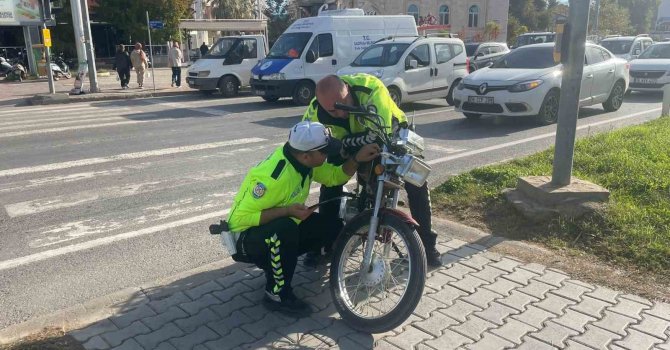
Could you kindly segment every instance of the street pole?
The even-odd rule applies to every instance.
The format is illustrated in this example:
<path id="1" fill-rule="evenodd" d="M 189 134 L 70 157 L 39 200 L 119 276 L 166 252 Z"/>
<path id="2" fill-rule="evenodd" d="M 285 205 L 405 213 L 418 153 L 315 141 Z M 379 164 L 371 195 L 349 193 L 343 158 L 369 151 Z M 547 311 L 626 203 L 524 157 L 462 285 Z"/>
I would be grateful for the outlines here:
<path id="1" fill-rule="evenodd" d="M 86 49 L 88 60 L 89 79 L 90 85 L 90 92 L 94 93 L 96 92 L 100 92 L 97 79 L 97 73 L 92 38 L 87 0 L 81 0 L 82 16 L 82 24 L 83 26 L 86 44 Z"/>
<path id="2" fill-rule="evenodd" d="M 576 129 L 579 109 L 579 100 L 584 64 L 586 35 L 587 31 L 590 2 L 582 0 L 570 0 L 568 22 L 570 27 L 568 40 L 569 44 L 566 61 L 563 57 L 562 85 L 561 86 L 555 149 L 551 184 L 558 186 L 565 186 L 570 184 L 572 170 Z"/>
<path id="3" fill-rule="evenodd" d="M 48 82 L 50 94 L 55 94 L 55 85 L 53 76 L 53 72 L 51 68 L 50 48 L 44 44 L 46 58 L 46 69 L 48 78 Z M 41 4 L 42 8 L 43 18 L 42 28 L 47 29 L 46 23 L 47 17 L 51 15 L 46 13 L 46 8 L 44 5 L 44 1 L 50 1 L 48 0 L 42 0 Z M 29 54 L 32 55 L 32 51 L 28 51 Z M 35 65 L 35 72 L 37 72 L 37 69 Z M 44 39 L 43 42 L 44 43 Z"/>
<path id="4" fill-rule="evenodd" d="M 597 36 L 598 35 L 599 25 L 600 4 L 600 0 L 595 0 L 595 18 L 593 34 Z"/>
<path id="5" fill-rule="evenodd" d="M 156 91 L 155 78 L 155 72 L 154 70 L 155 62 L 153 59 L 153 51 L 151 35 L 151 29 L 148 10 L 146 13 L 147 27 L 149 39 L 149 47 L 151 64 L 152 76 L 153 88 L 154 92 Z"/>
<path id="6" fill-rule="evenodd" d="M 84 44 L 86 41 L 82 22 L 81 7 L 80 1 L 74 0 L 70 1 L 72 13 L 72 17 L 75 40 L 75 45 L 77 53 L 78 65 L 78 72 L 75 81 L 75 88 L 73 91 L 76 93 L 83 93 L 83 82 L 88 69 L 86 52 Z M 82 86 L 78 86 L 79 83 Z"/>

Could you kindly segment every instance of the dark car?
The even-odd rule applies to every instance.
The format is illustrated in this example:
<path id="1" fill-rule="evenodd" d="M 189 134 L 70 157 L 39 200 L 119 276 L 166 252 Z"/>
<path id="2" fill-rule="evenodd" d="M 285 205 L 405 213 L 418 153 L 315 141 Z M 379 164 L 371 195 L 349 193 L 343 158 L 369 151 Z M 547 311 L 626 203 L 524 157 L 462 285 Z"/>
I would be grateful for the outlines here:
<path id="1" fill-rule="evenodd" d="M 470 72 L 474 71 L 481 68 L 489 66 L 495 62 L 498 59 L 505 55 L 510 51 L 506 43 L 490 42 L 486 42 L 482 43 L 465 43 L 466 50 L 466 54 L 470 59 Z"/>

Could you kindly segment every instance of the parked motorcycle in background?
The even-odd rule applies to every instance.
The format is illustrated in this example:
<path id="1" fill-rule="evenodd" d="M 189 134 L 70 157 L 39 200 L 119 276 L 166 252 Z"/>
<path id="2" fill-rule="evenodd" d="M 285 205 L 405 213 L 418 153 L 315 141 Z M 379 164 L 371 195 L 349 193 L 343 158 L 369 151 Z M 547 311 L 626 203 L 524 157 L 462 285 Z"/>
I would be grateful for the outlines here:
<path id="1" fill-rule="evenodd" d="M 27 71 L 24 66 L 20 63 L 18 59 L 14 59 L 11 63 L 6 61 L 7 60 L 0 56 L 0 74 L 3 74 L 5 76 L 5 80 L 10 81 L 18 81 L 20 82 L 27 78 Z"/>
<path id="2" fill-rule="evenodd" d="M 62 54 L 58 55 L 53 55 L 51 59 L 51 67 L 53 75 L 56 80 L 63 78 L 67 79 L 71 78 L 70 68 L 64 59 Z"/>

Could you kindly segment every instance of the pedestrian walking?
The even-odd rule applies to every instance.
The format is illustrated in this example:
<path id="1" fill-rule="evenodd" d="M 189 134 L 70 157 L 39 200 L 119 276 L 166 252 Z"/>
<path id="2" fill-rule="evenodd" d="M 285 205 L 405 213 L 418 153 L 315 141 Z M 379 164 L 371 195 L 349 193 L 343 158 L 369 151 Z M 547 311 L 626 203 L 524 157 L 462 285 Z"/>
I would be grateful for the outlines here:
<path id="1" fill-rule="evenodd" d="M 172 81 L 171 86 L 173 87 L 176 85 L 179 89 L 181 86 L 181 65 L 183 61 L 183 54 L 181 50 L 177 41 L 173 41 L 173 46 L 170 50 L 168 56 L 168 64 L 170 68 L 171 66 L 172 72 Z"/>
<path id="2" fill-rule="evenodd" d="M 201 56 L 203 57 L 208 53 L 209 49 L 208 45 L 204 42 L 203 43 L 199 48 L 200 50 Z"/>
<path id="3" fill-rule="evenodd" d="M 130 80 L 130 70 L 132 67 L 132 63 L 130 58 L 123 45 L 118 45 L 113 68 L 117 71 L 122 89 L 129 89 L 128 85 Z"/>
<path id="4" fill-rule="evenodd" d="M 134 49 L 130 56 L 132 67 L 135 69 L 137 77 L 137 82 L 140 89 L 143 89 L 144 76 L 148 63 L 147 57 L 145 53 L 142 49 L 142 44 L 138 42 L 135 44 Z"/>

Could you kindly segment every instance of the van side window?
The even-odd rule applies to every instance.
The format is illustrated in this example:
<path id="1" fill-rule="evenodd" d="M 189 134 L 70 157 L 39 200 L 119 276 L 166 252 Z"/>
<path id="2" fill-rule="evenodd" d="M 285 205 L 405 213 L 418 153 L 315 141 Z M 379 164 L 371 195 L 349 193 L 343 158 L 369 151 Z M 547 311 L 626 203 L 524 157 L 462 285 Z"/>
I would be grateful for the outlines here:
<path id="1" fill-rule="evenodd" d="M 430 53 L 428 44 L 423 44 L 418 46 L 410 52 L 405 60 L 405 65 L 406 69 L 410 67 L 410 61 L 415 59 L 418 63 L 418 67 L 425 67 L 430 65 Z"/>
<path id="2" fill-rule="evenodd" d="M 452 53 L 450 49 L 448 44 L 435 44 L 434 46 L 436 54 L 436 63 L 439 64 L 444 63 L 449 61 L 453 58 Z"/>
<path id="3" fill-rule="evenodd" d="M 317 58 L 324 57 L 333 56 L 333 47 L 332 34 L 328 33 L 319 34 L 313 41 L 309 49 L 315 53 Z"/>
<path id="4" fill-rule="evenodd" d="M 464 50 L 463 46 L 456 44 L 449 44 L 450 48 L 451 47 L 453 55 L 453 57 L 455 57 L 461 54 Z"/>
<path id="5" fill-rule="evenodd" d="M 246 58 L 257 58 L 257 44 L 256 39 L 246 39 L 243 41 L 244 47 L 244 48 L 246 52 L 243 57 Z"/>

